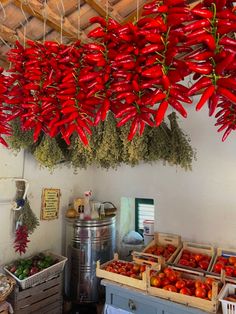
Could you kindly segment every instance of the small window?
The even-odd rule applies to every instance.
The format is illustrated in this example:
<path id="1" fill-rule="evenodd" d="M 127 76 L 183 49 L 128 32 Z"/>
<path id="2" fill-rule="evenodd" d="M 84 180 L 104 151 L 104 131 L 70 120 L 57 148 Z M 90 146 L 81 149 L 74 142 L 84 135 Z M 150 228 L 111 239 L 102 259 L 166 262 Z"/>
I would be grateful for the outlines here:
<path id="1" fill-rule="evenodd" d="M 152 199 L 135 198 L 135 230 L 140 233 L 143 234 L 143 222 L 146 220 L 154 220 L 154 200 Z"/>

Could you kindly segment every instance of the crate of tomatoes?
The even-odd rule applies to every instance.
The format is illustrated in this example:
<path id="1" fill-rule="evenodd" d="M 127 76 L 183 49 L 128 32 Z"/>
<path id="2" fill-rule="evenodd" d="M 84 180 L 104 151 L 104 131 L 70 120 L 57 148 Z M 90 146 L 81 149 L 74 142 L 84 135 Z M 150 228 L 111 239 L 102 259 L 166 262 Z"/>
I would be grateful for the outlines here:
<path id="1" fill-rule="evenodd" d="M 142 251 L 145 253 L 151 254 L 156 256 L 160 256 L 164 257 L 166 262 L 169 263 L 173 262 L 182 247 L 182 244 L 181 237 L 178 235 L 167 233 L 163 233 L 159 232 L 154 234 L 154 240 L 150 242 L 146 248 Z"/>
<path id="2" fill-rule="evenodd" d="M 215 250 L 213 246 L 205 244 L 201 244 L 190 242 L 183 242 L 183 247 L 177 256 L 173 264 L 176 266 L 184 268 L 191 269 L 199 271 L 203 273 L 210 271 L 211 266 L 213 262 L 215 253 Z"/>
<path id="3" fill-rule="evenodd" d="M 97 277 L 106 279 L 130 286 L 134 287 L 141 290 L 147 290 L 147 273 L 149 267 L 155 267 L 155 269 L 160 269 L 160 266 L 156 264 L 155 266 L 153 264 L 136 262 L 134 261 L 130 262 L 130 261 L 119 260 L 118 254 L 114 254 L 114 259 L 105 263 L 100 266 L 100 261 L 97 261 L 96 274 Z"/>
<path id="4" fill-rule="evenodd" d="M 161 298 L 168 299 L 174 302 L 180 303 L 207 311 L 216 313 L 219 305 L 218 295 L 221 289 L 222 284 L 219 280 L 212 278 L 207 278 L 203 276 L 199 272 L 195 271 L 186 270 L 172 266 L 167 266 L 160 271 L 150 270 L 148 277 L 148 286 L 147 291 L 150 295 L 157 296 Z"/>
<path id="5" fill-rule="evenodd" d="M 223 276 L 225 276 L 225 281 L 236 283 L 236 250 L 230 249 L 226 249 L 218 248 L 216 252 L 216 255 L 213 262 L 212 266 L 210 270 L 211 273 L 217 276 L 221 276 L 223 272 Z"/>

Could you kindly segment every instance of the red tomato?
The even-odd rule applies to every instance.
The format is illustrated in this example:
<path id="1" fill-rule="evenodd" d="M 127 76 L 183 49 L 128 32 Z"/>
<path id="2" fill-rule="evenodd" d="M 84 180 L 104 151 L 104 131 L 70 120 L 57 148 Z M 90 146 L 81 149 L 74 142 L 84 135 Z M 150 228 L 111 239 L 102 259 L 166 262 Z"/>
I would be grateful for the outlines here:
<path id="1" fill-rule="evenodd" d="M 215 279 L 208 277 L 207 277 L 205 281 L 205 283 L 209 285 L 210 286 L 212 286 L 212 284 L 215 280 Z"/>
<path id="2" fill-rule="evenodd" d="M 169 285 L 171 284 L 164 286 L 163 289 L 166 290 L 173 292 L 177 292 L 177 288 L 173 285 Z"/>
<path id="3" fill-rule="evenodd" d="M 205 260 L 200 260 L 198 265 L 199 265 L 200 268 L 204 270 L 207 270 L 209 265 L 209 262 Z"/>
<path id="4" fill-rule="evenodd" d="M 236 256 L 230 256 L 228 260 L 228 261 L 230 265 L 234 265 L 236 262 Z"/>
<path id="5" fill-rule="evenodd" d="M 234 266 L 234 270 L 233 277 L 236 277 L 236 263 Z"/>
<path id="6" fill-rule="evenodd" d="M 232 266 L 225 266 L 225 272 L 226 276 L 228 276 L 232 277 L 234 273 L 234 267 Z"/>
<path id="7" fill-rule="evenodd" d="M 201 284 L 203 285 L 201 287 L 207 291 L 209 291 L 211 288 L 211 286 L 205 282 Z"/>
<path id="8" fill-rule="evenodd" d="M 170 253 L 174 253 L 176 249 L 176 247 L 174 245 L 170 244 L 168 244 L 166 248 L 168 252 L 169 250 Z"/>
<path id="9" fill-rule="evenodd" d="M 197 288 L 196 288 L 195 292 L 195 296 L 201 298 L 205 298 L 206 296 L 206 290 L 203 288 L 199 287 Z"/>
<path id="10" fill-rule="evenodd" d="M 189 263 L 189 267 L 196 268 L 197 266 L 196 262 L 195 261 L 191 261 L 190 259 Z"/>
<path id="11" fill-rule="evenodd" d="M 189 261 L 185 259 L 181 258 L 178 263 L 179 265 L 188 266 L 189 266 Z"/>
<path id="12" fill-rule="evenodd" d="M 213 270 L 213 272 L 220 273 L 221 271 L 222 268 L 223 270 L 225 266 L 223 262 L 218 262 L 214 265 Z"/>
<path id="13" fill-rule="evenodd" d="M 198 288 L 202 286 L 202 281 L 198 279 L 198 280 L 195 281 L 195 288 Z"/>
<path id="14" fill-rule="evenodd" d="M 204 254 L 198 253 L 197 254 L 196 253 L 194 257 L 196 261 L 197 262 L 198 262 L 202 260 L 204 256 L 202 255 Z"/>
<path id="15" fill-rule="evenodd" d="M 162 279 L 166 278 L 166 274 L 164 273 L 160 273 L 159 272 L 158 277 Z"/>
<path id="16" fill-rule="evenodd" d="M 223 264 L 227 264 L 228 263 L 228 259 L 226 257 L 220 256 L 217 258 L 217 262 L 222 262 Z"/>
<path id="17" fill-rule="evenodd" d="M 169 274 L 174 272 L 174 270 L 168 267 L 167 266 L 164 270 L 164 272 L 168 277 Z"/>
<path id="18" fill-rule="evenodd" d="M 175 285 L 178 290 L 179 288 L 179 290 L 185 287 L 186 285 L 186 281 L 184 280 L 178 280 Z"/>
<path id="19" fill-rule="evenodd" d="M 151 286 L 157 287 L 161 287 L 161 279 L 160 278 L 156 276 L 152 276 L 150 279 L 150 282 Z"/>
<path id="20" fill-rule="evenodd" d="M 141 265 L 140 267 L 140 271 L 141 273 L 145 271 L 146 269 L 146 265 Z"/>
<path id="21" fill-rule="evenodd" d="M 195 287 L 195 281 L 192 279 L 187 279 L 186 282 L 186 287 L 190 288 L 191 287 Z"/>
<path id="22" fill-rule="evenodd" d="M 170 280 L 167 278 L 165 278 L 163 279 L 161 285 L 162 283 L 162 287 L 169 285 L 170 285 Z"/>
<path id="23" fill-rule="evenodd" d="M 183 288 L 178 292 L 185 295 L 191 295 L 191 292 L 189 288 L 185 287 Z"/>

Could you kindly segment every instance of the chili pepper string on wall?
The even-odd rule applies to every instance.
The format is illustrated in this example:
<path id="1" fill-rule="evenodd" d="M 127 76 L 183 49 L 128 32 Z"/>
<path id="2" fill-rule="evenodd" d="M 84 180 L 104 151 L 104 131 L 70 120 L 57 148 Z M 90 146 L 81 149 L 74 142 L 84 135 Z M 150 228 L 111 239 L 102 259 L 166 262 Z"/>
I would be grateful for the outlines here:
<path id="1" fill-rule="evenodd" d="M 27 42 L 27 47 L 23 47 L 17 41 L 15 47 L 9 51 L 8 56 L 11 66 L 6 77 L 1 73 L 1 83 L 4 79 L 4 88 L 0 86 L 0 113 L 1 121 L 0 136 L 9 135 L 10 131 L 7 122 L 19 118 L 21 129 L 26 132 L 33 132 L 33 139 L 35 143 L 45 135 L 52 138 L 60 136 L 69 147 L 73 133 L 76 134 L 84 145 L 88 145 L 88 139 L 92 134 L 92 127 L 106 120 L 109 111 L 113 112 L 117 121 L 117 128 L 129 124 L 128 141 L 132 140 L 136 134 L 142 135 L 146 126 L 157 127 L 163 122 L 169 108 L 187 118 L 186 103 L 188 107 L 192 102 L 191 96 L 200 93 L 201 97 L 196 109 L 200 110 L 207 101 L 210 115 L 215 114 L 218 131 L 224 131 L 223 142 L 232 130 L 236 130 L 236 95 L 235 91 L 236 79 L 236 41 L 233 36 L 236 29 L 236 15 L 232 0 L 205 0 L 190 9 L 185 0 L 162 0 L 149 3 L 143 6 L 143 16 L 136 22 L 122 25 L 110 18 L 94 17 L 89 21 L 99 25 L 88 34 L 89 41 L 85 43 L 78 41 L 68 45 L 54 42 Z M 188 88 L 181 83 L 190 73 L 197 82 Z M 1 136 L 1 144 L 7 145 Z"/>

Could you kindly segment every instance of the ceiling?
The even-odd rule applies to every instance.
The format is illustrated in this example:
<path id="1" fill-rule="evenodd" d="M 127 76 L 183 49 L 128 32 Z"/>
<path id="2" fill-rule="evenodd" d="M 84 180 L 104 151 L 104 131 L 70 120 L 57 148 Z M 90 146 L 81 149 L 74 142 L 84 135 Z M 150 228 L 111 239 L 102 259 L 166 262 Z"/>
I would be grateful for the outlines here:
<path id="1" fill-rule="evenodd" d="M 79 38 L 86 39 L 86 35 L 95 25 L 90 25 L 89 18 L 100 15 L 105 17 L 108 15 L 123 24 L 129 21 L 132 21 L 140 15 L 143 4 L 152 1 L 138 0 L 0 0 L 0 66 L 7 68 L 6 55 L 9 49 L 14 46 L 15 41 L 18 40 L 24 45 L 26 40 L 29 39 L 36 41 L 50 40 L 65 43 L 73 42 Z M 197 0 L 190 0 L 189 3 L 199 1 Z"/>
<path id="2" fill-rule="evenodd" d="M 18 39 L 23 45 L 27 39 L 38 41 L 51 40 L 66 43 L 77 40 L 79 38 L 85 39 L 87 34 L 94 26 L 89 23 L 89 18 L 100 15 L 106 17 L 109 11 L 109 16 L 121 23 L 125 23 L 137 17 L 137 8 L 141 8 L 143 4 L 148 1 L 142 0 L 108 0 L 81 0 L 0 0 L 0 66 L 7 66 L 6 59 L 6 53 L 14 44 Z"/>

